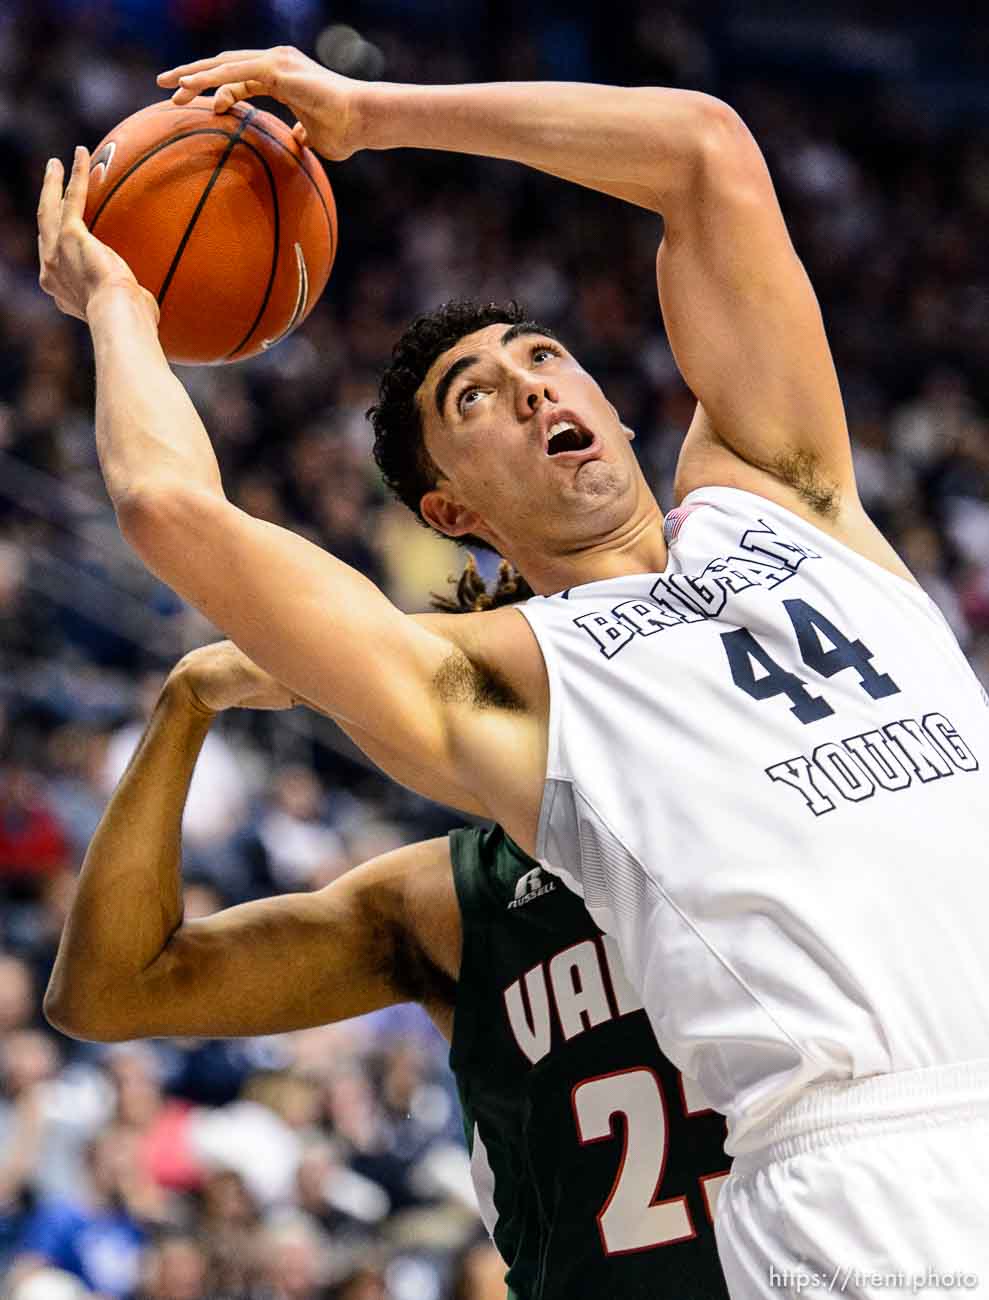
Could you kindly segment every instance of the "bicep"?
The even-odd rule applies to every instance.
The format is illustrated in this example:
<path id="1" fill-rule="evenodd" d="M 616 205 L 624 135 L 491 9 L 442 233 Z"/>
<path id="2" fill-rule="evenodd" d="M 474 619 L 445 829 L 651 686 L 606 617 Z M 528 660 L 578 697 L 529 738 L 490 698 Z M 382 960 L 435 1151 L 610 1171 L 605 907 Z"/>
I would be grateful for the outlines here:
<path id="1" fill-rule="evenodd" d="M 405 847 L 350 871 L 322 891 L 258 900 L 183 924 L 133 989 L 120 995 L 132 1004 L 119 1007 L 120 1030 L 134 1036 L 242 1036 L 286 1032 L 349 1018 L 410 999 L 402 956 L 409 948 L 406 896 L 408 874 L 448 857 L 445 840 Z"/>
<path id="2" fill-rule="evenodd" d="M 681 373 L 706 413 L 717 438 L 748 463 L 779 473 L 792 456 L 810 456 L 818 468 L 844 486 L 852 481 L 850 449 L 838 383 L 817 299 L 803 266 L 792 246 L 765 162 L 745 125 L 735 118 L 698 171 L 693 190 L 668 218 L 657 260 L 658 289 L 668 338 Z"/>

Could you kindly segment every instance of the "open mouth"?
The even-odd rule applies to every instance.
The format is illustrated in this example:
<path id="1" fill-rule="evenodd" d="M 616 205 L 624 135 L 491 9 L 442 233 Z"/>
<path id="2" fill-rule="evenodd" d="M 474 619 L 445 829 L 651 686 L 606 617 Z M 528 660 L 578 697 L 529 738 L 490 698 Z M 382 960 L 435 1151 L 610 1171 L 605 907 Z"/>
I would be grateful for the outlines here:
<path id="1" fill-rule="evenodd" d="M 594 443 L 593 435 L 568 421 L 560 421 L 549 428 L 546 451 L 549 456 L 555 456 L 563 453 L 584 451 Z"/>

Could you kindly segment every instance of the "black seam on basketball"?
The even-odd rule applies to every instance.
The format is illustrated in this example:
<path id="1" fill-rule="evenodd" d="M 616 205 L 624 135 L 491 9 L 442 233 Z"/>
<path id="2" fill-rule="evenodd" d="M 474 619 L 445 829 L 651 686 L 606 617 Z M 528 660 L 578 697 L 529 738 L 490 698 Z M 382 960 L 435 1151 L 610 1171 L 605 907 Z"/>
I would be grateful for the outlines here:
<path id="1" fill-rule="evenodd" d="M 265 136 L 285 152 L 292 161 L 296 163 L 313 188 L 322 206 L 327 223 L 331 246 L 331 262 L 335 255 L 335 240 L 333 223 L 330 218 L 328 206 L 317 182 L 306 165 L 304 159 L 295 154 L 274 134 L 256 122 L 250 121 L 250 127 Z"/>
<path id="2" fill-rule="evenodd" d="M 257 122 L 250 119 L 257 110 L 247 109 L 247 121 L 252 129 L 264 135 L 286 153 L 291 160 L 296 163 L 315 191 L 324 212 L 328 228 L 330 243 L 330 261 L 335 260 L 336 242 L 336 233 L 326 200 L 316 180 L 302 157 L 293 153 L 289 147 L 272 132 Z M 205 105 L 194 105 L 190 104 L 182 107 L 202 112 L 213 113 L 213 109 Z M 242 115 L 234 111 L 241 105 L 235 104 L 225 111 L 238 118 Z"/>
<path id="3" fill-rule="evenodd" d="M 164 302 L 165 297 L 176 272 L 183 253 L 212 190 L 247 125 L 249 118 L 245 119 L 237 132 L 229 136 L 228 145 L 214 167 L 213 172 L 200 197 L 177 247 L 157 297 L 159 309 Z"/>
<path id="4" fill-rule="evenodd" d="M 269 303 L 276 275 L 280 250 L 280 212 L 277 186 L 269 163 L 262 153 L 246 139 L 240 138 L 236 143 L 251 150 L 263 166 L 270 187 L 273 209 L 273 220 L 274 226 L 272 264 L 262 301 L 255 318 L 242 340 L 226 355 L 225 360 L 230 360 L 245 347 L 259 326 Z"/>
<path id="5" fill-rule="evenodd" d="M 206 134 L 221 135 L 228 139 L 232 138 L 232 133 L 221 128 L 199 128 L 179 133 L 160 142 L 135 161 L 115 183 L 100 203 L 88 227 L 91 233 L 95 231 L 96 224 L 112 198 L 131 175 L 143 164 L 171 145 L 194 136 Z"/>
<path id="6" fill-rule="evenodd" d="M 326 202 L 317 182 L 305 162 L 304 158 L 294 153 L 279 137 L 257 122 L 250 119 L 249 124 L 251 128 L 264 135 L 285 152 L 300 168 L 315 190 L 324 210 L 329 225 L 329 214 Z M 212 109 L 208 106 L 191 104 L 182 107 L 202 112 L 213 113 Z M 226 112 L 240 119 L 241 114 L 234 112 L 241 104 L 234 104 Z M 252 109 L 247 112 L 252 113 L 258 111 Z M 222 117 L 223 113 L 215 116 Z"/>

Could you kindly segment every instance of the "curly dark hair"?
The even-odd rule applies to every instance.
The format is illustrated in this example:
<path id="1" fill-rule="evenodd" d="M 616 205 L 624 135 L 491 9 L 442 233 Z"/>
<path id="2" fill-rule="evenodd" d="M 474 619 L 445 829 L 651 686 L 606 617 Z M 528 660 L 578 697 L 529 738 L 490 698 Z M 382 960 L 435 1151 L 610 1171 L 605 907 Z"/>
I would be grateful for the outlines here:
<path id="1" fill-rule="evenodd" d="M 530 320 L 524 308 L 515 301 L 483 304 L 473 300 L 452 300 L 414 319 L 395 345 L 390 362 L 379 380 L 378 402 L 367 410 L 374 433 L 373 454 L 387 485 L 426 527 L 431 527 L 421 516 L 420 500 L 438 481 L 441 473 L 426 448 L 421 416 L 415 396 L 433 362 L 463 337 L 493 324 L 526 325 L 555 339 L 556 333 Z M 493 551 L 491 544 L 472 534 L 458 539 L 460 543 Z"/>

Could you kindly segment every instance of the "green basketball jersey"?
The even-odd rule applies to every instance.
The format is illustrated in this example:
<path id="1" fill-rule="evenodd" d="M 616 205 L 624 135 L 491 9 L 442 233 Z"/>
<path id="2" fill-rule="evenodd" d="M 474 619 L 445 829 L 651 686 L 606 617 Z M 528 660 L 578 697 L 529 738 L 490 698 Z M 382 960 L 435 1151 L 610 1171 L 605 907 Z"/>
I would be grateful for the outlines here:
<path id="1" fill-rule="evenodd" d="M 726 1300 L 727 1294 L 716 1253 L 711 1210 L 729 1161 L 723 1151 L 725 1126 L 659 1051 L 642 1006 L 627 983 L 613 940 L 602 935 L 578 898 L 521 851 L 502 830 L 455 830 L 449 840 L 463 927 L 463 950 L 450 1059 L 460 1093 L 476 1189 L 487 1226 L 508 1266 L 507 1278 L 515 1300 Z"/>

